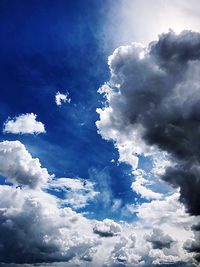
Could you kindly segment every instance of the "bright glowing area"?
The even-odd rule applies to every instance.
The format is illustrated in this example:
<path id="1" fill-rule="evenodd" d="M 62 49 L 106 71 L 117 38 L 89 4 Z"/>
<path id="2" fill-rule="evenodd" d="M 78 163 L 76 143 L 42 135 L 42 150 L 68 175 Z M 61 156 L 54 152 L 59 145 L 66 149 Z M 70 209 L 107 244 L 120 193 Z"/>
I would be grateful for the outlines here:
<path id="1" fill-rule="evenodd" d="M 126 0 L 123 1 L 119 1 L 113 6 L 111 6 L 108 18 L 108 25 L 110 25 L 108 30 L 113 39 L 114 44 L 119 45 L 125 44 L 129 44 L 134 41 L 142 43 L 146 45 L 152 40 L 156 40 L 159 34 L 164 32 L 168 32 L 169 29 L 173 29 L 176 33 L 180 33 L 183 30 L 187 30 L 200 31 L 200 21 L 199 17 L 200 7 L 200 2 L 197 0 L 188 1 L 184 0 L 164 0 L 151 0 L 147 1 L 143 0 L 136 0 L 134 1 Z"/>

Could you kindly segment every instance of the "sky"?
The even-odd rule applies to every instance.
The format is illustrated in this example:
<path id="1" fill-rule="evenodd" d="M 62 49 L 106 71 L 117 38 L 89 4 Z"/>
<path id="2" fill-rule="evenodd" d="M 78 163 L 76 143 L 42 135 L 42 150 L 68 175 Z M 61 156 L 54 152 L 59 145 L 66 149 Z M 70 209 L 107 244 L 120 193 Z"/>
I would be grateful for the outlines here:
<path id="1" fill-rule="evenodd" d="M 200 5 L 199 0 L 101 0 L 15 1 L 1 0 L 0 5 L 0 32 L 1 36 L 0 67 L 0 267 L 7 267 L 46 267 L 90 266 L 101 267 L 172 267 L 200 267 L 200 164 L 199 143 L 200 125 L 200 21 L 199 17 Z"/>

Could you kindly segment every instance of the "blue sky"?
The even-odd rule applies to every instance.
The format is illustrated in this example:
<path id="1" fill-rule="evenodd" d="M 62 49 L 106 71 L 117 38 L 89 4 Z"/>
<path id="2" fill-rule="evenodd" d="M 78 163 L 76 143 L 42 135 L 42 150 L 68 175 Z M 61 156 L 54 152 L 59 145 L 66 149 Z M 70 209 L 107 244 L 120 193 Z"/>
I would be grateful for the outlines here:
<path id="1" fill-rule="evenodd" d="M 24 143 L 34 157 L 39 157 L 43 166 L 58 177 L 79 177 L 99 182 L 102 172 L 107 180 L 107 189 L 112 196 L 121 199 L 125 204 L 133 201 L 135 195 L 130 188 L 131 181 L 130 176 L 130 168 L 124 164 L 117 165 L 118 154 L 111 142 L 105 142 L 97 132 L 95 123 L 99 117 L 95 109 L 101 106 L 102 97 L 96 91 L 110 75 L 107 65 L 107 58 L 113 49 L 113 44 L 109 39 L 105 40 L 101 37 L 106 17 L 105 10 L 110 8 L 110 0 L 103 3 L 99 1 L 58 1 L 42 1 L 36 5 L 35 1 L 24 2 L 20 1 L 10 6 L 6 1 L 1 3 L 2 20 L 1 27 L 2 44 L 1 55 L 2 68 L 0 73 L 1 87 L 1 126 L 9 117 L 13 117 L 18 115 L 32 112 L 37 114 L 39 120 L 45 124 L 46 134 L 33 136 L 25 135 L 1 134 L 1 140 L 19 140 Z M 68 91 L 71 99 L 71 103 L 56 107 L 55 100 L 56 91 L 64 92 Z M 111 217 L 106 206 L 100 218 Z M 89 173 L 95 171 L 95 177 Z M 95 205 L 91 208 L 95 212 Z M 110 162 L 114 159 L 115 163 Z M 107 47 L 105 51 L 105 42 Z"/>
<path id="2" fill-rule="evenodd" d="M 0 32 L 1 38 L 0 61 L 0 217 L 0 267 L 64 266 L 111 267 L 154 267 L 158 266 L 191 267 L 199 267 L 199 255 L 200 241 L 199 234 L 200 217 L 199 195 L 200 191 L 199 174 L 199 119 L 200 89 L 199 85 L 200 65 L 200 30 L 199 16 L 200 6 L 198 1 L 172 0 L 73 0 L 13 1 L 4 0 L 0 1 Z M 56 96 L 60 98 L 60 102 L 56 102 Z"/>

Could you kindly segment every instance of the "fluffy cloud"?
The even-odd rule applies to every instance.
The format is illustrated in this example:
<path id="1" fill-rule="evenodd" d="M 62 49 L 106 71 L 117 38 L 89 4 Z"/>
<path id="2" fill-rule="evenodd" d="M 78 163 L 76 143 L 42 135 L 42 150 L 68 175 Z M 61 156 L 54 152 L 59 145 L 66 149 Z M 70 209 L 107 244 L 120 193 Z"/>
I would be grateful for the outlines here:
<path id="1" fill-rule="evenodd" d="M 36 114 L 30 113 L 26 113 L 28 114 L 23 114 L 18 116 L 13 119 L 10 119 L 10 118 L 4 123 L 4 127 L 3 131 L 4 133 L 21 134 L 36 134 L 45 133 L 45 128 L 43 123 L 36 120 L 37 116 Z"/>
<path id="2" fill-rule="evenodd" d="M 46 262 L 63 261 L 67 262 L 76 257 L 80 259 L 82 257 L 86 257 L 86 254 L 91 257 L 92 249 L 100 243 L 93 234 L 92 236 L 92 227 L 89 221 L 69 208 L 59 209 L 55 198 L 48 194 L 41 191 L 33 190 L 22 190 L 7 186 L 1 186 L 0 195 L 2 200 L 0 206 L 0 262 L 13 263 L 33 263 Z"/>
<path id="3" fill-rule="evenodd" d="M 101 221 L 89 220 L 66 205 L 72 205 L 69 203 L 61 207 L 59 198 L 48 193 L 48 189 L 57 193 L 71 191 L 88 198 L 86 191 L 93 193 L 93 183 L 80 179 L 61 178 L 57 180 L 50 177 L 46 169 L 41 168 L 40 164 L 38 159 L 34 160 L 21 142 L 17 141 L 5 141 L 0 144 L 0 149 L 1 173 L 10 181 L 16 184 L 20 184 L 27 185 L 21 188 L 14 186 L 0 185 L 0 262 L 2 266 L 30 266 L 56 266 L 60 267 L 69 266 L 95 266 L 99 267 L 106 266 L 130 266 L 139 267 L 154 266 L 154 262 L 160 265 L 172 262 L 176 264 L 180 262 L 186 262 L 191 260 L 190 254 L 183 251 L 183 244 L 191 237 L 186 228 L 191 224 L 183 209 L 181 214 L 179 210 L 181 204 L 178 201 L 178 195 L 161 200 L 155 200 L 149 203 L 145 203 L 135 208 L 139 221 L 132 224 L 128 224 L 107 219 Z M 155 234 L 152 234 L 145 224 L 150 225 L 150 222 L 153 229 L 156 224 L 159 225 L 160 239 L 156 239 Z M 157 250 L 152 248 L 147 241 L 148 236 L 152 244 L 162 240 L 162 252 L 156 252 Z M 170 230 L 177 234 L 172 237 L 176 242 L 170 245 L 170 248 L 165 248 L 163 244 L 168 247 L 169 240 L 168 235 Z M 160 216 L 162 211 L 165 215 L 165 219 L 162 220 Z M 165 223 L 173 228 L 169 229 L 165 228 Z M 149 210 L 151 210 L 151 216 L 149 216 Z M 81 205 L 86 204 L 81 201 Z"/>
<path id="4" fill-rule="evenodd" d="M 42 168 L 38 158 L 33 158 L 22 143 L 18 141 L 4 141 L 0 143 L 0 175 L 4 176 L 10 182 L 16 185 L 21 185 L 28 186 L 32 188 L 40 187 L 45 184 L 50 177 L 46 168 Z"/>
<path id="5" fill-rule="evenodd" d="M 94 184 L 91 182 L 83 179 L 69 178 L 61 178 L 57 179 L 51 180 L 47 187 L 47 188 L 53 192 L 58 192 L 61 197 L 61 204 L 64 205 L 69 205 L 71 206 L 75 209 L 83 208 L 87 205 L 89 201 L 93 200 L 99 193 L 94 190 Z"/>
<path id="6" fill-rule="evenodd" d="M 55 96 L 55 99 L 56 105 L 61 106 L 62 104 L 63 103 L 67 103 L 65 102 L 69 103 L 71 102 L 71 98 L 70 100 L 68 91 L 66 94 L 61 93 L 58 91 Z"/>
<path id="7" fill-rule="evenodd" d="M 100 114 L 100 120 L 96 123 L 100 134 L 107 140 L 112 139 L 118 149 L 121 161 L 128 162 L 132 165 L 133 169 L 137 168 L 137 160 L 134 158 L 140 155 L 152 155 L 156 152 L 162 151 L 168 154 L 173 165 L 167 168 L 161 178 L 170 184 L 174 187 L 180 188 L 180 199 L 187 209 L 190 214 L 196 215 L 200 215 L 200 206 L 199 202 L 200 186 L 200 169 L 199 162 L 200 158 L 199 151 L 200 144 L 199 139 L 199 124 L 200 87 L 199 83 L 200 69 L 200 34 L 189 31 L 184 31 L 178 35 L 171 31 L 159 36 L 159 40 L 150 43 L 148 47 L 133 43 L 132 45 L 119 47 L 114 51 L 113 55 L 109 57 L 109 64 L 111 75 L 110 81 L 99 90 L 106 97 L 105 107 L 96 111 Z"/>
<path id="8" fill-rule="evenodd" d="M 118 234 L 122 230 L 120 225 L 115 222 L 114 221 L 109 219 L 105 219 L 105 220 L 98 222 L 97 221 L 93 229 L 94 233 L 97 234 L 102 237 L 111 237 Z"/>

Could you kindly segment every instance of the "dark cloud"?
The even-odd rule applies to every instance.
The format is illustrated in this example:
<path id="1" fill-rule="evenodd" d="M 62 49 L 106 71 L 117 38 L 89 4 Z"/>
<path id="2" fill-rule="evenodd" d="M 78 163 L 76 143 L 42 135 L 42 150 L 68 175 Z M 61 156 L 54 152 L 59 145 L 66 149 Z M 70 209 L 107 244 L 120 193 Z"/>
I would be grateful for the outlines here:
<path id="1" fill-rule="evenodd" d="M 109 63 L 111 71 L 111 79 L 106 94 L 108 101 L 106 105 L 111 109 L 106 109 L 99 111 L 101 118 L 100 122 L 97 123 L 100 133 L 108 139 L 108 135 L 115 140 L 120 140 L 117 135 L 130 137 L 130 128 L 141 137 L 145 145 L 167 152 L 170 155 L 173 165 L 168 168 L 162 178 L 174 187 L 180 188 L 180 199 L 185 205 L 189 213 L 193 215 L 200 215 L 200 203 L 199 199 L 200 191 L 200 138 L 200 85 L 199 81 L 200 73 L 200 33 L 189 31 L 184 31 L 178 35 L 171 31 L 159 36 L 159 40 L 151 43 L 147 49 L 134 43 L 130 46 L 122 47 L 118 48 L 109 59 Z M 145 153 L 143 146 L 138 137 L 138 145 L 135 140 L 134 146 L 140 146 L 142 152 Z M 113 128 L 114 137 L 110 136 L 107 127 Z"/>
<path id="2" fill-rule="evenodd" d="M 100 134 L 107 140 L 113 140 L 119 152 L 120 160 L 127 162 L 135 169 L 137 164 L 134 165 L 129 155 L 148 155 L 149 151 L 152 156 L 155 152 L 163 152 L 168 155 L 170 163 L 159 177 L 180 191 L 180 200 L 184 205 L 188 214 L 197 216 L 200 215 L 200 203 L 199 199 L 200 193 L 200 32 L 184 31 L 179 34 L 175 34 L 172 30 L 159 36 L 158 41 L 151 42 L 146 48 L 141 45 L 133 43 L 129 46 L 118 47 L 108 59 L 111 75 L 109 82 L 100 88 L 99 92 L 104 94 L 106 100 L 104 108 L 96 110 L 100 115 L 100 120 L 96 123 Z M 159 236 L 152 235 L 150 241 L 155 249 L 170 248 L 172 240 L 167 237 L 160 240 Z M 198 231 L 196 231 L 194 241 L 187 244 L 187 251 L 198 253 L 196 259 L 199 260 L 200 244 L 200 236 Z"/>
<path id="3" fill-rule="evenodd" d="M 157 58 L 158 62 L 159 65 L 166 66 L 175 66 L 178 64 L 183 64 L 186 63 L 191 60 L 196 60 L 200 58 L 200 49 L 199 45 L 200 41 L 200 37 L 199 33 L 190 31 L 184 31 L 178 36 L 172 31 L 171 31 L 167 34 L 163 34 L 159 36 L 159 41 L 157 42 L 152 42 L 150 45 L 150 53 Z M 182 65 L 181 68 L 185 67 Z"/>

